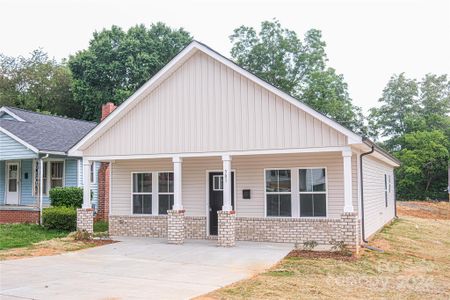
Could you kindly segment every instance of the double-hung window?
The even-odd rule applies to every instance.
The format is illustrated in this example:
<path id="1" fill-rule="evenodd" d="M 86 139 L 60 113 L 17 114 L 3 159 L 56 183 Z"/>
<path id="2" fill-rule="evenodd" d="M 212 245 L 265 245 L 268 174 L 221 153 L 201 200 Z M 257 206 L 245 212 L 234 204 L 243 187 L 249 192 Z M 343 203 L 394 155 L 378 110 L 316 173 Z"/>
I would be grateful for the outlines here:
<path id="1" fill-rule="evenodd" d="M 64 162 L 60 161 L 52 161 L 50 164 L 51 169 L 50 170 L 50 178 L 51 176 L 50 184 L 50 188 L 61 187 L 63 186 L 64 168 Z"/>
<path id="2" fill-rule="evenodd" d="M 174 201 L 174 181 L 173 172 L 160 172 L 158 175 L 158 202 L 159 206 L 158 211 L 159 214 L 167 214 L 167 211 L 172 209 Z"/>
<path id="3" fill-rule="evenodd" d="M 48 170 L 48 162 L 44 161 L 46 162 L 43 162 L 43 174 L 42 172 L 43 183 L 42 188 L 43 186 L 43 191 L 42 191 L 44 195 L 47 195 L 48 193 L 48 182 L 47 178 Z"/>
<path id="4" fill-rule="evenodd" d="M 276 217 L 291 217 L 291 170 L 287 169 L 285 170 L 266 170 L 266 204 L 267 216 Z"/>
<path id="5" fill-rule="evenodd" d="M 152 214 L 152 173 L 133 173 L 133 191 L 132 195 L 133 207 L 133 214 Z"/>
<path id="6" fill-rule="evenodd" d="M 327 193 L 326 190 L 327 189 L 326 182 L 326 172 L 325 168 L 308 168 L 306 169 L 299 169 L 299 177 L 300 217 L 325 217 L 327 213 L 326 212 Z"/>

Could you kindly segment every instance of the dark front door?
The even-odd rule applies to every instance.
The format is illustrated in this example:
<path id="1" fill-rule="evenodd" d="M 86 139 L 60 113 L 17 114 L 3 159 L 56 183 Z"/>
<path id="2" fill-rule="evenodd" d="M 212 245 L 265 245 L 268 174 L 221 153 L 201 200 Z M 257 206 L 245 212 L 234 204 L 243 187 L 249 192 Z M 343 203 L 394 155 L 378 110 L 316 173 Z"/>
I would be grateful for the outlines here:
<path id="1" fill-rule="evenodd" d="M 223 202 L 223 172 L 210 172 L 209 175 L 209 229 L 210 235 L 218 235 L 218 217 L 217 212 L 222 210 Z M 232 206 L 234 210 L 234 172 L 232 172 L 231 176 L 232 202 Z"/>

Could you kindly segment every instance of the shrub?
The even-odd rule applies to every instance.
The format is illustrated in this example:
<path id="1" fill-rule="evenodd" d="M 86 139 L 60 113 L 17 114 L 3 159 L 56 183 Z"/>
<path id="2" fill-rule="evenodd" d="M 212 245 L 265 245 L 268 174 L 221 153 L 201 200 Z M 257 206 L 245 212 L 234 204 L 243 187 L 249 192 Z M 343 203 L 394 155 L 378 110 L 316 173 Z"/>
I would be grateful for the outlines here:
<path id="1" fill-rule="evenodd" d="M 108 223 L 109 222 L 100 220 L 94 223 L 93 228 L 94 232 L 104 232 L 108 231 Z"/>
<path id="2" fill-rule="evenodd" d="M 316 246 L 317 248 L 318 244 L 315 240 L 311 240 L 309 241 L 305 241 L 303 244 L 303 250 L 308 251 L 312 251 Z"/>
<path id="3" fill-rule="evenodd" d="M 76 207 L 81 208 L 83 200 L 83 189 L 78 187 L 57 187 L 51 189 L 49 193 L 51 205 L 56 207 L 57 206 Z"/>
<path id="4" fill-rule="evenodd" d="M 45 208 L 43 211 L 43 226 L 48 229 L 54 229 L 72 231 L 76 230 L 76 226 L 77 216 L 76 208 L 72 207 L 59 206 L 55 207 Z"/>
<path id="5" fill-rule="evenodd" d="M 344 241 L 339 241 L 332 239 L 330 241 L 331 246 L 332 244 L 331 250 L 334 251 L 335 251 L 342 255 L 347 256 L 351 256 L 352 254 L 352 253 L 347 247 Z"/>
<path id="6" fill-rule="evenodd" d="M 77 230 L 74 235 L 74 239 L 78 241 L 84 241 L 91 240 L 92 238 L 92 234 L 84 230 Z"/>

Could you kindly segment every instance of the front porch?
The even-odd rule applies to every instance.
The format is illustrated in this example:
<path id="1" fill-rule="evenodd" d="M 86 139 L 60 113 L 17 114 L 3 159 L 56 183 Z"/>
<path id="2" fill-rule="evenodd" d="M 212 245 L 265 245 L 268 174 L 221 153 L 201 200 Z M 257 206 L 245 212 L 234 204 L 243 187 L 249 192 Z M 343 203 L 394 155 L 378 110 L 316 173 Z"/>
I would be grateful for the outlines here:
<path id="1" fill-rule="evenodd" d="M 110 234 L 122 236 L 141 236 L 167 239 L 169 243 L 183 243 L 184 239 L 207 239 L 217 237 L 218 246 L 233 246 L 238 241 L 301 243 L 305 241 L 314 240 L 325 246 L 332 240 L 343 241 L 354 248 L 359 244 L 358 192 L 357 186 L 356 157 L 348 148 L 317 151 L 237 155 L 229 154 L 201 157 L 197 156 L 124 159 L 111 160 L 111 174 Z M 88 215 L 89 197 L 85 197 L 84 210 Z M 80 229 L 90 230 L 90 226 L 79 225 Z M 91 163 L 89 159 L 84 159 L 85 168 Z M 89 195 L 89 191 L 85 189 L 85 195 Z"/>

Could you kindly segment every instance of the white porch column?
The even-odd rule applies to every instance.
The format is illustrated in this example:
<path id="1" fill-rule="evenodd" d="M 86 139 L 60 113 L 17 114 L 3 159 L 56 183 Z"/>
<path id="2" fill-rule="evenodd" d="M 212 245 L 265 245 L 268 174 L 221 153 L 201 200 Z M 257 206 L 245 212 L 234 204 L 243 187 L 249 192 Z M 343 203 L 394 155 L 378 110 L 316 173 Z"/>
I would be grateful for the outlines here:
<path id="1" fill-rule="evenodd" d="M 232 205 L 232 191 L 231 186 L 232 188 L 231 163 L 231 156 L 229 155 L 224 155 L 222 156 L 223 164 L 223 204 L 222 211 L 231 211 L 233 210 Z"/>
<path id="2" fill-rule="evenodd" d="M 182 158 L 180 157 L 173 157 L 174 182 L 174 204 L 172 209 L 176 211 L 181 210 L 183 210 L 182 199 Z"/>
<path id="3" fill-rule="evenodd" d="M 352 164 L 351 160 L 352 156 L 352 152 L 351 149 L 346 149 L 342 151 L 343 161 L 343 165 L 344 187 L 344 212 L 354 212 L 354 210 L 352 202 Z"/>
<path id="4" fill-rule="evenodd" d="M 90 163 L 91 165 L 91 161 L 88 160 L 83 158 L 83 201 L 82 208 L 87 209 L 92 207 L 91 204 L 91 175 L 91 171 L 90 173 L 91 168 Z"/>

